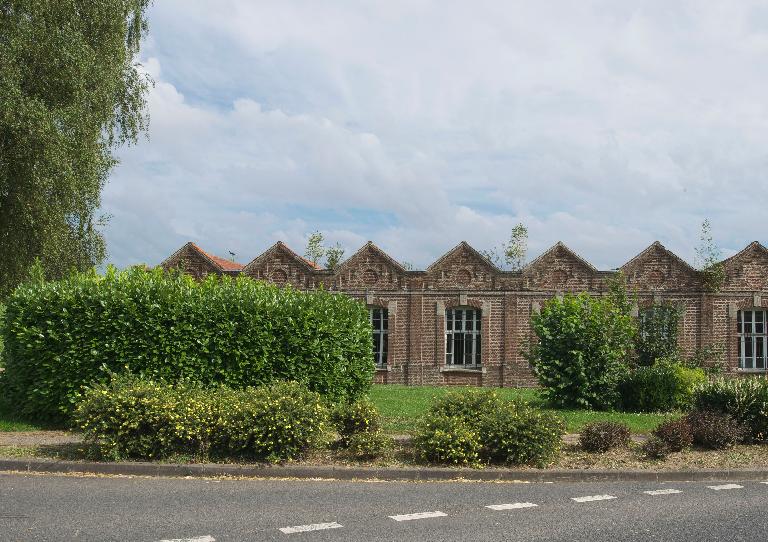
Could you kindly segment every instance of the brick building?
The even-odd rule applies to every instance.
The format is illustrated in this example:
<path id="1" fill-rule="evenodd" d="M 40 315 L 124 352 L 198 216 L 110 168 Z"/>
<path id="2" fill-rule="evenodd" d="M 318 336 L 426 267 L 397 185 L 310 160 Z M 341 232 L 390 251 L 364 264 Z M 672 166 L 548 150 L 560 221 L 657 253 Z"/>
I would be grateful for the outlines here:
<path id="1" fill-rule="evenodd" d="M 606 279 L 616 271 L 600 271 L 559 242 L 519 271 L 502 271 L 463 241 L 424 270 L 408 270 L 369 241 L 333 271 L 318 267 L 278 242 L 245 266 L 208 254 L 190 242 L 160 264 L 167 269 L 181 267 L 198 279 L 210 273 L 247 276 L 307 290 L 320 286 L 361 299 L 370 309 L 377 366 L 376 381 L 383 383 L 450 385 L 515 386 L 535 385 L 535 380 L 522 351 L 533 337 L 529 318 L 546 300 L 567 292 L 585 292 L 602 296 L 606 290 Z M 672 303 L 680 309 L 678 336 L 681 349 L 687 356 L 704 347 L 715 345 L 724 348 L 727 370 L 734 374 L 765 373 L 768 350 L 768 249 L 756 241 L 722 263 L 727 277 L 718 293 L 710 293 L 704 290 L 700 273 L 656 241 L 621 267 L 638 299 L 637 315 L 656 305 Z"/>

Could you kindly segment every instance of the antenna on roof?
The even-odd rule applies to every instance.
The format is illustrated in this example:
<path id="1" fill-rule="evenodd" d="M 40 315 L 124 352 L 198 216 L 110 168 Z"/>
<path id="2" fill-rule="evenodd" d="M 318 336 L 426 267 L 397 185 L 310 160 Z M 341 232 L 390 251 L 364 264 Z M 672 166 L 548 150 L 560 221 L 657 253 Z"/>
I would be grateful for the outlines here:
<path id="1" fill-rule="evenodd" d="M 231 251 L 228 251 L 231 257 L 231 261 L 233 261 L 234 263 L 235 259 L 236 253 Z"/>

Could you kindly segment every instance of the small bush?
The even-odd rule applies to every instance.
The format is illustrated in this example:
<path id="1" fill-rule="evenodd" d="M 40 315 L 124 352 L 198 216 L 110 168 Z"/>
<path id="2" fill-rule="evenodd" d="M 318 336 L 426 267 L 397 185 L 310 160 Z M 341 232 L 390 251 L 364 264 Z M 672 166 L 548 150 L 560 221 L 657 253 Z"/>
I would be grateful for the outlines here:
<path id="1" fill-rule="evenodd" d="M 340 436 L 340 441 L 343 446 L 348 446 L 351 438 L 362 433 L 375 433 L 379 431 L 381 427 L 381 417 L 377 408 L 370 400 L 366 398 L 354 402 L 350 404 L 343 403 L 335 408 L 332 413 L 332 420 Z"/>
<path id="2" fill-rule="evenodd" d="M 160 381 L 147 380 L 128 375 L 115 375 L 109 383 L 95 385 L 85 391 L 74 412 L 74 421 L 84 434 L 85 440 L 98 445 L 104 455 L 111 458 L 157 459 L 180 454 L 203 458 L 214 457 L 248 457 L 273 461 L 296 458 L 323 442 L 327 421 L 327 412 L 319 395 L 295 383 L 279 383 L 263 387 L 234 390 L 224 387 L 207 389 L 186 380 L 173 385 Z"/>
<path id="3" fill-rule="evenodd" d="M 685 367 L 674 360 L 666 359 L 660 359 L 655 365 L 647 367 L 639 367 L 624 380 L 620 386 L 624 410 L 642 412 L 661 412 L 673 410 L 690 408 L 695 388 L 705 383 L 707 379 L 704 369 Z"/>
<path id="4" fill-rule="evenodd" d="M 731 447 L 741 442 L 748 434 L 748 429 L 730 415 L 718 412 L 706 411 L 695 411 L 688 414 L 685 419 L 691 429 L 694 444 L 710 449 L 723 449 Z"/>
<path id="5" fill-rule="evenodd" d="M 653 430 L 652 435 L 665 443 L 670 451 L 674 452 L 678 452 L 690 447 L 693 442 L 693 434 L 690 426 L 686 419 L 681 419 L 664 421 L 657 428 Z"/>
<path id="6" fill-rule="evenodd" d="M 700 386 L 696 391 L 694 400 L 695 409 L 727 413 L 740 422 L 746 425 L 749 429 L 751 439 L 761 441 L 768 440 L 768 379 L 762 378 L 741 378 L 737 379 L 719 379 Z"/>
<path id="7" fill-rule="evenodd" d="M 645 456 L 650 459 L 664 459 L 670 451 L 668 444 L 660 438 L 652 436 L 642 445 L 642 450 Z"/>
<path id="8" fill-rule="evenodd" d="M 346 448 L 346 453 L 353 458 L 360 460 L 371 460 L 379 458 L 388 454 L 393 448 L 393 440 L 378 429 L 377 431 L 367 431 L 355 433 L 349 438 Z"/>
<path id="9" fill-rule="evenodd" d="M 523 403 L 510 402 L 495 410 L 488 411 L 480 416 L 477 425 L 482 448 L 482 457 L 490 461 L 519 465 L 532 465 L 543 467 L 555 459 L 560 451 L 565 425 L 558 416 L 532 408 Z"/>
<path id="10" fill-rule="evenodd" d="M 603 453 L 614 448 L 625 447 L 630 443 L 630 429 L 626 424 L 613 422 L 593 422 L 585 425 L 582 429 L 580 435 L 580 445 L 585 451 L 592 452 Z"/>
<path id="11" fill-rule="evenodd" d="M 420 456 L 427 461 L 451 465 L 480 466 L 480 453 L 482 446 L 477 431 L 470 427 L 462 418 L 442 415 L 428 415 L 422 421 L 413 440 L 415 448 Z"/>

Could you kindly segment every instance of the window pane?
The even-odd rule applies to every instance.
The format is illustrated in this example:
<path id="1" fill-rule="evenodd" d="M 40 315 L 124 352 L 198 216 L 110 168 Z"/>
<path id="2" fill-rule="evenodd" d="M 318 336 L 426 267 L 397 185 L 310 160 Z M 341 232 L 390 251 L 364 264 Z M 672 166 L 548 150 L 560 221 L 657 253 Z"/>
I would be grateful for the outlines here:
<path id="1" fill-rule="evenodd" d="M 453 363 L 459 365 L 464 365 L 464 338 L 463 334 L 454 334 L 454 359 Z"/>
<path id="2" fill-rule="evenodd" d="M 475 311 L 476 326 L 475 327 L 476 330 L 479 331 L 481 330 L 481 311 Z"/>
<path id="3" fill-rule="evenodd" d="M 380 352 L 380 343 L 381 337 L 378 333 L 374 333 L 373 338 L 373 349 L 375 361 L 377 365 L 381 365 Z"/>
<path id="4" fill-rule="evenodd" d="M 472 331 L 474 328 L 473 323 L 472 311 L 466 311 L 467 313 L 466 323 L 465 330 L 468 331 Z"/>
<path id="5" fill-rule="evenodd" d="M 742 344 L 744 339 L 740 338 L 737 342 L 738 348 L 738 354 L 739 366 L 743 368 L 744 366 L 743 353 Z"/>
<path id="6" fill-rule="evenodd" d="M 737 316 L 737 333 L 742 335 L 743 331 L 743 327 L 742 323 L 743 319 L 743 311 L 738 311 Z"/>
<path id="7" fill-rule="evenodd" d="M 755 345 L 756 349 L 755 364 L 755 368 L 765 368 L 765 364 L 764 361 L 765 357 L 764 344 L 764 337 L 756 337 L 756 343 Z"/>
<path id="8" fill-rule="evenodd" d="M 382 327 L 384 330 L 388 330 L 388 310 L 386 309 L 382 309 Z"/>
<path id="9" fill-rule="evenodd" d="M 378 309 L 373 309 L 372 326 L 374 330 L 380 330 L 381 328 L 381 317 L 380 310 Z"/>
<path id="10" fill-rule="evenodd" d="M 388 341 L 388 334 L 383 334 L 383 346 L 381 354 L 381 359 L 380 364 L 384 367 L 387 363 Z"/>
<path id="11" fill-rule="evenodd" d="M 453 328 L 453 311 L 449 310 L 447 311 L 446 312 L 446 330 L 450 332 Z"/>
<path id="12" fill-rule="evenodd" d="M 481 363 L 481 336 L 482 335 L 478 334 L 475 337 L 476 342 L 475 353 L 475 358 L 474 363 L 478 365 L 482 364 Z"/>
<path id="13" fill-rule="evenodd" d="M 749 369 L 753 368 L 753 337 L 749 337 L 745 339 L 744 348 L 745 346 L 744 359 L 745 363 L 744 364 L 744 368 Z"/>
<path id="14" fill-rule="evenodd" d="M 461 331 L 462 329 L 462 311 L 460 310 L 456 310 L 455 312 L 454 323 L 454 331 Z"/>

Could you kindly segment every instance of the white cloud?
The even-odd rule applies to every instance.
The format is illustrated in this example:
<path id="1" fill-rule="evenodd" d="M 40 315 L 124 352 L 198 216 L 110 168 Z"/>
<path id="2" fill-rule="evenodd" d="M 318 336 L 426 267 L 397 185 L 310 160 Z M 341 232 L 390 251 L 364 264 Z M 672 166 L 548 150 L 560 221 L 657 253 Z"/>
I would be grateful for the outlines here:
<path id="1" fill-rule="evenodd" d="M 369 237 L 398 259 L 426 265 L 464 238 L 480 249 L 499 244 L 518 220 L 529 225 L 532 257 L 560 238 L 600 268 L 615 268 L 657 238 L 690 261 L 702 218 L 709 217 L 727 254 L 757 237 L 768 168 L 768 106 L 765 101 L 768 12 L 759 1 L 651 1 L 635 4 L 606 1 L 449 3 L 429 1 L 347 3 L 229 1 L 212 10 L 208 2 L 166 1 L 152 8 L 145 64 L 158 83 L 150 95 L 151 139 L 125 151 L 104 196 L 104 208 L 115 216 L 106 236 L 116 263 L 157 262 L 190 237 L 216 253 L 232 250 L 245 262 L 280 238 L 300 250 L 308 231 L 318 228 L 352 252 Z"/>

